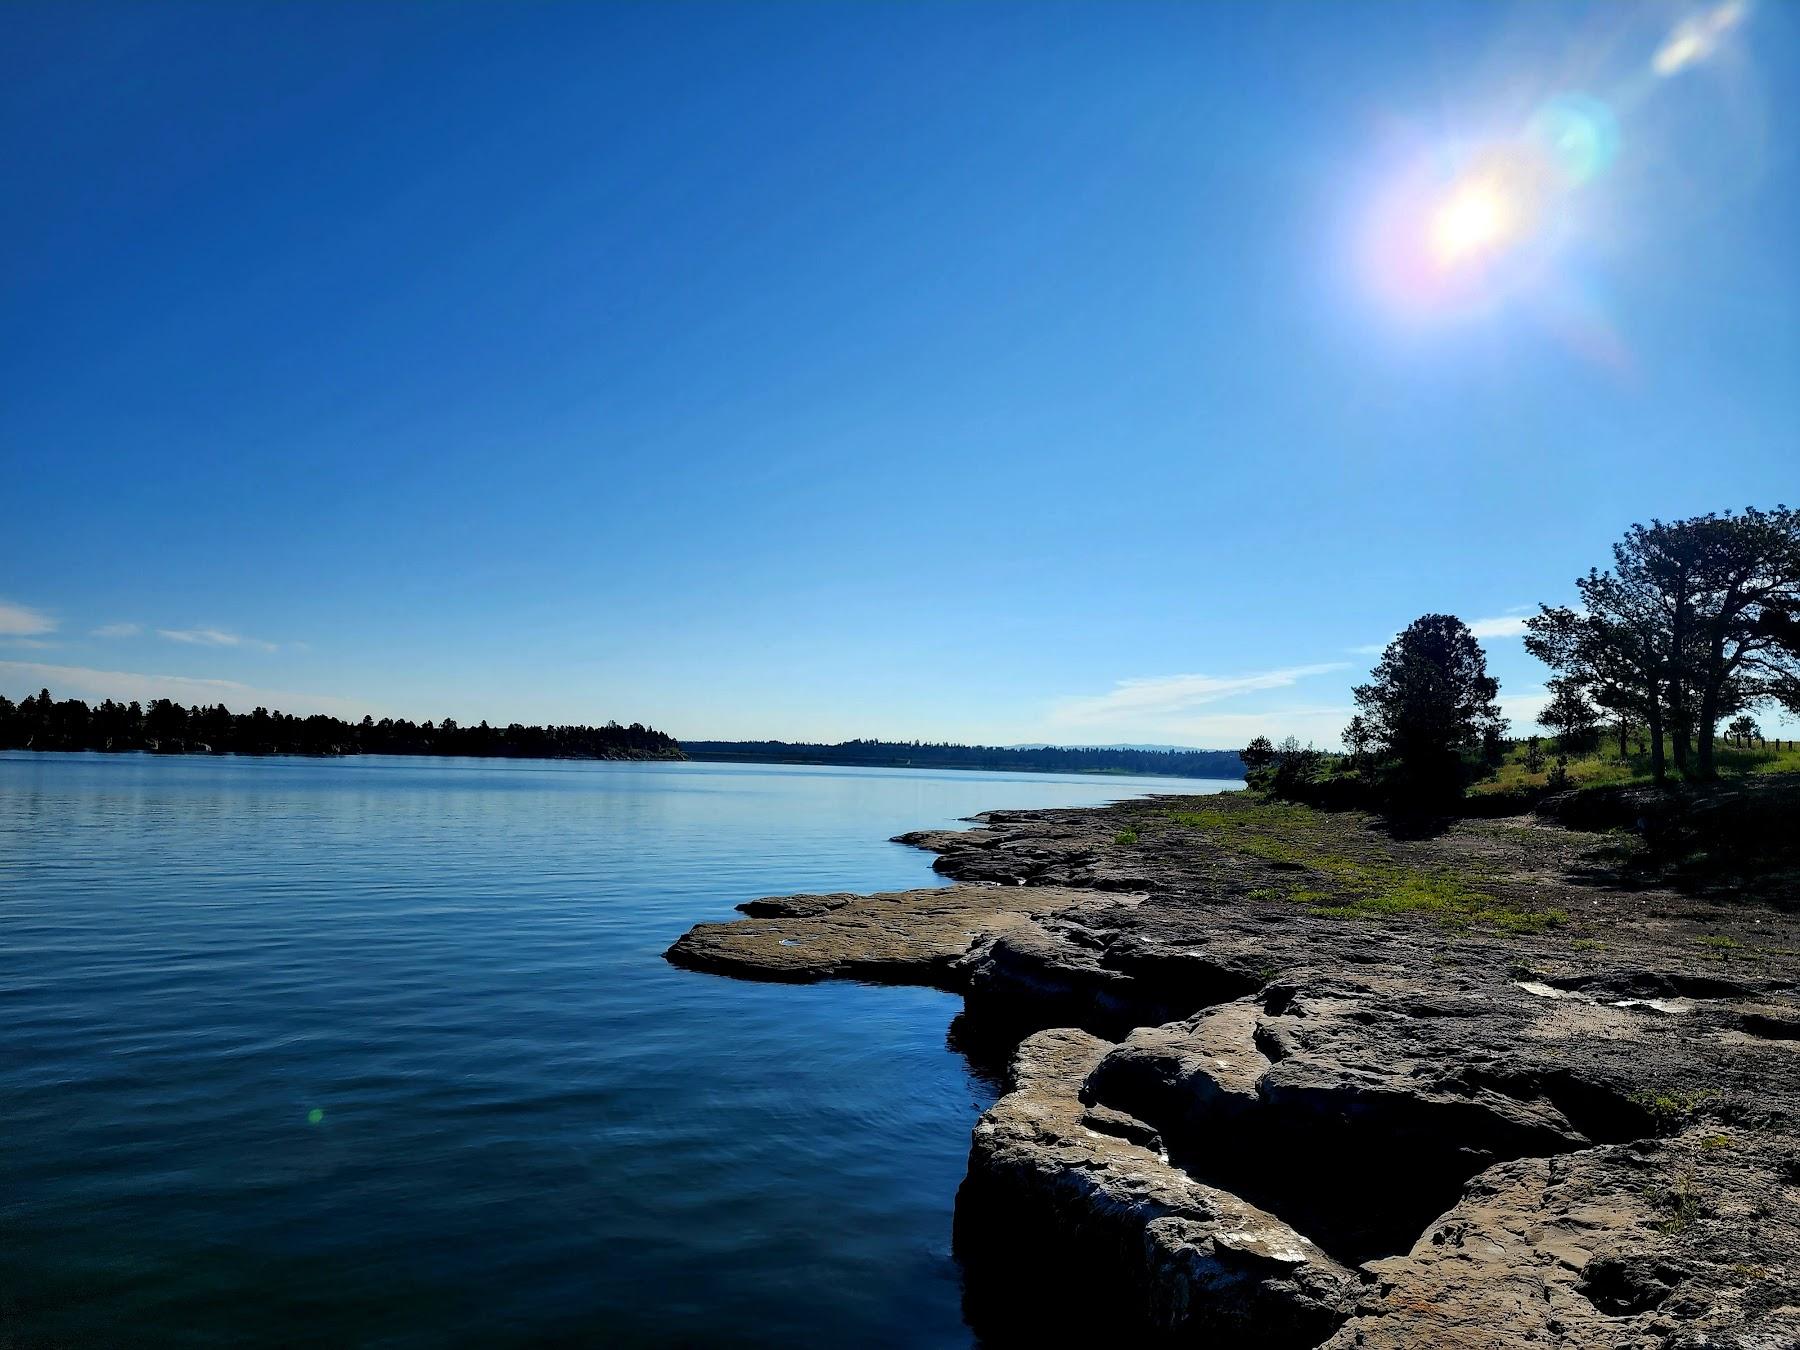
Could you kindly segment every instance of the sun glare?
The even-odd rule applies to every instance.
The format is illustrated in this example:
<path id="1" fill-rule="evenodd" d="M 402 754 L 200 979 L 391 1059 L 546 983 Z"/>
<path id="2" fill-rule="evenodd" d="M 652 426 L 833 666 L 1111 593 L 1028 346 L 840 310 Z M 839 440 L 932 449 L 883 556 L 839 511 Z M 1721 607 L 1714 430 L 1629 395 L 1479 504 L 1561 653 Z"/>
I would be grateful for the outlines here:
<path id="1" fill-rule="evenodd" d="M 1441 266 L 1452 266 L 1490 254 L 1505 246 L 1514 229 L 1515 214 L 1500 187 L 1491 181 L 1478 180 L 1462 184 L 1437 208 L 1430 223 L 1429 236 L 1432 253 Z"/>

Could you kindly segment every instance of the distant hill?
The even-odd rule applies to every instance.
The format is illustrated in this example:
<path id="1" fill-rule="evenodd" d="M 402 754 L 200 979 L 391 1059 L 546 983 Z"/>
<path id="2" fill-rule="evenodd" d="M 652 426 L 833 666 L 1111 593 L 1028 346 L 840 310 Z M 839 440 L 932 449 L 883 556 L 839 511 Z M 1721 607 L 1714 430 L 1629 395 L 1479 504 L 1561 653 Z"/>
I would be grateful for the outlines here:
<path id="1" fill-rule="evenodd" d="M 858 739 L 834 744 L 792 743 L 781 741 L 681 741 L 681 749 L 693 760 L 1074 773 L 1167 776 L 1221 779 L 1242 778 L 1244 770 L 1237 751 L 1116 746 L 1108 747 L 1005 747 Z"/>
<path id="2" fill-rule="evenodd" d="M 1211 751 L 1192 746 L 1157 743 L 1111 743 L 1092 746 L 1064 746 L 1051 743 L 1037 742 L 1009 746 L 1004 748 L 1027 750 L 1052 749 L 1088 749 L 1156 751 L 1206 754 L 1235 753 L 1234 751 Z"/>

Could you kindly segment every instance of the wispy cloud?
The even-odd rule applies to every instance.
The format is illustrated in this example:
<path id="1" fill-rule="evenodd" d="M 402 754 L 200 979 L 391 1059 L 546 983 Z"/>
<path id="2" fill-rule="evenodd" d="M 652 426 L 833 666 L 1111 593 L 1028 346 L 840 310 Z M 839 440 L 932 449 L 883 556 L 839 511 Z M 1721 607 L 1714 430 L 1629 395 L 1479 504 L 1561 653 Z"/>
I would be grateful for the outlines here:
<path id="1" fill-rule="evenodd" d="M 29 637 L 54 631 L 58 626 L 57 621 L 46 613 L 25 605 L 0 599 L 0 636 L 15 637 Z"/>
<path id="2" fill-rule="evenodd" d="M 324 713 L 351 719 L 377 711 L 364 703 L 339 697 L 257 687 L 236 681 L 189 676 L 113 671 L 81 667 L 0 660 L 0 689 L 14 696 L 33 694 L 41 687 L 50 689 L 54 697 L 77 697 L 89 700 L 111 698 L 122 701 L 167 698 L 187 705 L 223 703 L 238 712 L 260 706 L 299 714 Z"/>
<path id="3" fill-rule="evenodd" d="M 142 624 L 130 622 L 122 622 L 103 625 L 92 630 L 91 636 L 106 638 L 126 638 L 140 635 L 144 630 Z"/>
<path id="4" fill-rule="evenodd" d="M 1250 692 L 1290 687 L 1302 679 L 1344 669 L 1347 663 L 1333 662 L 1287 667 L 1228 677 L 1189 674 L 1129 679 L 1118 682 L 1107 694 L 1065 697 L 1052 707 L 1049 720 L 1060 726 L 1098 726 L 1124 723 L 1173 725 L 1166 720 L 1193 709 Z"/>
<path id="5" fill-rule="evenodd" d="M 157 629 L 158 634 L 165 639 L 188 644 L 227 648 L 251 649 L 266 652 L 278 651 L 278 644 L 214 628 L 196 628 L 192 629 Z"/>
<path id="6" fill-rule="evenodd" d="M 1496 639 L 1523 636 L 1526 630 L 1526 619 L 1536 611 L 1529 607 L 1514 607 L 1501 615 L 1475 619 L 1467 623 L 1471 633 L 1476 639 Z M 1381 654 L 1387 647 L 1388 641 L 1363 644 L 1346 649 L 1351 654 L 1364 656 Z"/>
<path id="7" fill-rule="evenodd" d="M 1550 693 L 1542 687 L 1511 692 L 1503 691 L 1498 701 L 1503 715 L 1511 722 L 1511 734 L 1517 736 L 1530 735 L 1536 728 L 1536 719 L 1550 700 Z"/>
<path id="8" fill-rule="evenodd" d="M 0 643 L 11 648 L 20 648 L 42 650 L 55 648 L 60 644 L 32 638 L 8 636 L 0 635 Z"/>
<path id="9" fill-rule="evenodd" d="M 1526 630 L 1527 615 L 1523 613 L 1510 613 L 1500 616 L 1477 619 L 1469 623 L 1470 632 L 1478 639 L 1508 638 L 1522 636 Z"/>

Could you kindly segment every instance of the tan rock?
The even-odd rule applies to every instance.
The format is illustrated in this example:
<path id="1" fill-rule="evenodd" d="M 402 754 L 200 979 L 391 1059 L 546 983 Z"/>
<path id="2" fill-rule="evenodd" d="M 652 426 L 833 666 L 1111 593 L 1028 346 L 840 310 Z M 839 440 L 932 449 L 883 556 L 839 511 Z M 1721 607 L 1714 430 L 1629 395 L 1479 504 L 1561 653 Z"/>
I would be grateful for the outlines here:
<path id="1" fill-rule="evenodd" d="M 961 884 L 947 887 L 867 895 L 808 895 L 753 901 L 740 907 L 753 917 L 728 922 L 697 925 L 665 953 L 675 965 L 745 978 L 799 983 L 838 978 L 961 988 L 960 976 L 950 967 L 978 938 L 999 934 L 1093 898 L 1092 892 L 1058 888 Z"/>

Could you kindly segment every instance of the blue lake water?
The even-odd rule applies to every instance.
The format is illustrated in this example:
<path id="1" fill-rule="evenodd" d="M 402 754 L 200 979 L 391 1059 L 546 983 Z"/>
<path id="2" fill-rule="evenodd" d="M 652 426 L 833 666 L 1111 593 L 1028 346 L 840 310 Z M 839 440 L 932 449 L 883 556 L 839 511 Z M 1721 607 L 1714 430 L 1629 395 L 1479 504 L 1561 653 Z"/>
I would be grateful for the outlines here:
<path id="1" fill-rule="evenodd" d="M 944 1041 L 957 999 L 917 989 L 749 984 L 672 969 L 660 954 L 687 927 L 764 893 L 932 885 L 929 856 L 885 840 L 989 808 L 1085 804 L 1151 791 L 1203 791 L 1227 785 L 1165 780 L 694 764 L 614 764 L 363 758 L 332 760 L 10 754 L 0 766 L 0 1344 L 467 1345 L 546 1344 L 968 1345 L 949 1230 L 972 1123 L 993 1092 Z"/>

